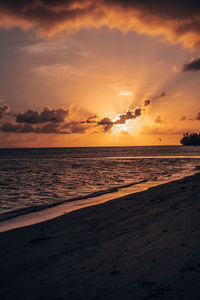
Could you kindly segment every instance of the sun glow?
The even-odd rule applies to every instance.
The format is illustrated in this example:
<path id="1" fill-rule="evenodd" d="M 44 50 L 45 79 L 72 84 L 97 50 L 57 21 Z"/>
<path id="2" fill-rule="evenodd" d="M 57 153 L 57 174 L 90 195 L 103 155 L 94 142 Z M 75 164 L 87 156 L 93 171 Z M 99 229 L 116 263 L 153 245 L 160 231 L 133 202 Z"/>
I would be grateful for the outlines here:
<path id="1" fill-rule="evenodd" d="M 128 91 L 124 90 L 126 91 L 120 91 L 118 95 L 119 96 L 133 96 L 133 92 L 132 91 Z"/>
<path id="2" fill-rule="evenodd" d="M 119 124 L 115 125 L 112 131 L 112 133 L 116 134 L 125 133 L 129 133 L 128 130 L 128 126 L 125 124 Z"/>
<path id="3" fill-rule="evenodd" d="M 144 118 L 144 116 L 133 120 L 127 120 L 125 124 L 115 124 L 112 129 L 112 134 L 116 135 L 125 134 L 130 134 L 128 135 L 136 136 L 140 135 L 142 129 L 145 125 L 149 125 L 151 122 L 149 118 L 145 116 Z M 116 117 L 113 121 L 118 119 L 118 117 Z"/>
<path id="4" fill-rule="evenodd" d="M 113 126 L 112 131 L 113 134 L 127 134 L 134 135 L 138 134 L 139 130 L 138 132 L 138 120 L 127 120 L 125 124 L 117 124 Z"/>

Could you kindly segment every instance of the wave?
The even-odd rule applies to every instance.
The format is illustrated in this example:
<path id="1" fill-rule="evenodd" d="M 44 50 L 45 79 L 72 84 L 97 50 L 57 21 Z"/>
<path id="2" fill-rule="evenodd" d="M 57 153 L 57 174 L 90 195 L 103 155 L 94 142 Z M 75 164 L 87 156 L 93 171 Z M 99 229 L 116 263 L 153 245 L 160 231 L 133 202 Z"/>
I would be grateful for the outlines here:
<path id="1" fill-rule="evenodd" d="M 34 212 L 37 212 L 42 210 L 60 205 L 64 203 L 80 200 L 84 200 L 100 196 L 107 194 L 111 194 L 116 192 L 122 189 L 128 188 L 135 185 L 144 183 L 148 181 L 146 178 L 145 180 L 141 180 L 136 182 L 133 182 L 128 184 L 122 185 L 104 190 L 100 190 L 86 195 L 73 198 L 57 202 L 49 204 L 34 206 L 32 206 L 15 210 L 10 211 L 0 214 L 0 221 L 4 221 L 12 218 L 27 214 Z"/>

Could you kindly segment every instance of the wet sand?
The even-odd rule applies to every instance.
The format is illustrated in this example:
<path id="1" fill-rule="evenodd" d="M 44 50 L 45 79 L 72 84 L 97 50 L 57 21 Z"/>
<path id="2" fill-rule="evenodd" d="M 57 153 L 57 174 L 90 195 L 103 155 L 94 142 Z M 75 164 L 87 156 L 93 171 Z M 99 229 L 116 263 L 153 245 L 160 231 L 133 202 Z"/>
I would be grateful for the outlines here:
<path id="1" fill-rule="evenodd" d="M 81 209 L 42 223 L 6 232 L 0 233 L 0 263 L 1 269 L 0 276 L 0 300 L 19 299 L 104 299 L 200 299 L 200 173 L 181 180 L 154 187 L 146 191 L 130 195 L 95 206 Z"/>

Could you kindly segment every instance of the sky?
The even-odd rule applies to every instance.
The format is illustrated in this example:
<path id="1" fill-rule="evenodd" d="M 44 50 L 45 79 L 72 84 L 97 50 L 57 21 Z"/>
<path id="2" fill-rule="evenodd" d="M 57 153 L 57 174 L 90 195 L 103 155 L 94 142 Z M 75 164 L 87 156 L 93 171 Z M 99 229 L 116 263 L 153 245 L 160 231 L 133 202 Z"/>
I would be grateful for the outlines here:
<path id="1" fill-rule="evenodd" d="M 104 146 L 165 145 L 177 145 L 184 132 L 199 132 L 200 120 L 200 71 L 200 2 L 192 0 L 183 1 L 131 0 L 57 0 L 0 0 L 0 147 L 49 147 Z"/>

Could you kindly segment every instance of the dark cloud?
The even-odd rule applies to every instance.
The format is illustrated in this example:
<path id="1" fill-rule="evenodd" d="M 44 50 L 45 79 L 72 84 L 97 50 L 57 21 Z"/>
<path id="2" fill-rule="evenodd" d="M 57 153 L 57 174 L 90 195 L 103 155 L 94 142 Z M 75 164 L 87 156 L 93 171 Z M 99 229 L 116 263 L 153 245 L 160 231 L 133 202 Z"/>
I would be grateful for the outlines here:
<path id="1" fill-rule="evenodd" d="M 198 112 L 196 118 L 194 119 L 199 120 L 200 120 L 200 112 Z"/>
<path id="2" fill-rule="evenodd" d="M 65 119 L 69 114 L 70 110 L 68 109 L 60 108 L 56 110 L 52 109 L 48 107 L 45 107 L 43 111 L 41 112 L 30 110 L 26 111 L 25 113 L 21 113 L 17 114 L 16 118 L 16 122 L 19 123 L 26 123 L 35 124 L 51 122 L 57 122 L 59 123 L 64 121 Z"/>
<path id="3" fill-rule="evenodd" d="M 117 117 L 120 119 L 118 119 L 113 123 L 116 124 L 125 124 L 127 120 L 135 119 L 136 118 L 140 116 L 141 116 L 142 112 L 142 108 L 138 108 L 133 111 L 129 110 L 124 114 L 121 114 Z"/>
<path id="4" fill-rule="evenodd" d="M 86 121 L 86 123 L 90 124 L 91 123 L 96 123 L 96 119 L 99 117 L 96 115 L 92 115 L 94 116 L 89 116 Z"/>
<path id="5" fill-rule="evenodd" d="M 42 127 L 36 127 L 33 132 L 38 133 L 43 133 L 47 134 L 51 133 L 56 134 L 67 134 L 71 133 L 65 130 L 63 130 L 62 126 L 59 126 L 59 124 L 53 123 L 48 123 L 50 124 L 46 124 Z"/>
<path id="6" fill-rule="evenodd" d="M 137 108 L 135 111 L 135 118 L 139 116 L 141 116 L 142 112 L 142 109 L 141 108 Z"/>
<path id="7" fill-rule="evenodd" d="M 103 125 L 104 127 L 104 131 L 107 132 L 115 125 L 121 125 L 125 124 L 128 120 L 132 120 L 137 118 L 141 116 L 148 110 L 147 107 L 148 107 L 152 104 L 152 100 L 150 99 L 146 99 L 141 106 L 135 109 L 129 109 L 126 113 L 122 114 L 119 114 L 117 118 L 113 121 L 109 118 L 108 117 L 104 117 L 103 119 L 98 122 L 98 125 Z"/>
<path id="8" fill-rule="evenodd" d="M 166 97 L 166 92 L 162 92 L 159 97 Z"/>
<path id="9" fill-rule="evenodd" d="M 116 124 L 125 124 L 127 120 L 129 120 L 135 118 L 135 116 L 131 111 L 127 111 L 127 112 L 126 114 L 122 114 L 118 116 L 118 119 L 113 123 Z"/>
<path id="10" fill-rule="evenodd" d="M 72 122 L 64 123 L 62 127 L 63 129 L 67 129 L 70 133 L 78 133 L 82 134 L 84 133 L 90 128 L 94 126 L 93 123 L 86 123 L 86 121 L 70 121 Z M 95 124 L 96 126 L 96 121 Z"/>
<path id="11" fill-rule="evenodd" d="M 107 117 L 104 118 L 98 122 L 98 125 L 104 125 L 104 131 L 107 132 L 115 125 L 122 125 L 126 123 L 126 121 L 135 119 L 136 118 L 142 115 L 142 108 L 138 108 L 134 110 L 129 110 L 125 113 L 123 114 L 119 114 L 116 120 L 114 121 Z"/>
<path id="12" fill-rule="evenodd" d="M 83 134 L 87 132 L 86 131 L 90 128 L 88 127 L 80 125 L 82 124 L 78 124 L 70 127 L 71 133 L 79 134 Z"/>
<path id="13" fill-rule="evenodd" d="M 80 122 L 82 124 L 90 124 L 97 123 L 97 120 L 98 116 L 96 115 L 92 115 L 94 116 L 89 116 L 87 119 Z"/>
<path id="14" fill-rule="evenodd" d="M 199 58 L 195 60 L 192 60 L 190 63 L 184 64 L 183 68 L 183 72 L 192 71 L 199 71 L 200 69 L 200 58 Z"/>
<path id="15" fill-rule="evenodd" d="M 3 124 L 0 129 L 2 132 L 13 133 L 35 133 L 40 134 L 44 133 L 46 134 L 50 133 L 57 134 L 69 134 L 70 132 L 63 130 L 61 126 L 60 128 L 59 125 L 54 123 L 45 124 L 43 127 L 36 127 L 31 124 L 26 123 L 22 124 L 18 124 L 9 122 L 7 122 Z"/>
<path id="16" fill-rule="evenodd" d="M 5 104 L 1 104 L 0 107 L 0 119 L 4 116 L 6 115 L 9 110 L 9 106 Z"/>
<path id="17" fill-rule="evenodd" d="M 114 123 L 110 118 L 106 117 L 104 118 L 98 122 L 98 125 L 103 125 L 104 127 L 104 131 L 107 132 L 113 127 Z"/>
<path id="18" fill-rule="evenodd" d="M 148 106 L 151 105 L 152 100 L 151 99 L 147 99 L 145 100 L 144 101 L 144 106 Z"/>
<path id="19" fill-rule="evenodd" d="M 0 129 L 2 130 L 0 131 L 7 132 L 12 132 L 17 133 L 21 131 L 23 126 L 21 125 L 14 124 L 14 123 L 7 122 L 3 124 Z"/>
<path id="20" fill-rule="evenodd" d="M 50 123 L 46 124 L 43 126 L 38 126 L 26 123 L 22 124 L 18 124 L 9 122 L 5 122 L 0 128 L 1 132 L 12 133 L 26 133 L 47 134 L 73 134 L 71 133 L 81 134 L 85 133 L 89 128 L 80 124 L 79 122 L 73 122 L 62 125 L 61 125 L 57 123 Z"/>
<path id="21" fill-rule="evenodd" d="M 78 29 L 82 27 L 98 27 L 107 26 L 111 28 L 118 28 L 126 31 L 131 30 L 141 33 L 147 33 L 153 35 L 159 35 L 163 34 L 170 40 L 176 42 L 180 42 L 190 47 L 200 46 L 200 2 L 196 0 L 170 0 L 166 1 L 154 0 L 98 0 L 59 0 L 55 1 L 51 0 L 0 0 L 0 25 L 5 27 L 14 26 L 20 26 L 25 29 L 35 27 L 41 34 L 53 34 L 60 30 L 70 31 Z"/>
<path id="22" fill-rule="evenodd" d="M 151 100 L 145 100 L 142 105 L 142 106 L 135 109 L 129 109 L 126 113 L 120 114 L 115 119 L 114 121 L 107 117 L 100 120 L 97 115 L 91 115 L 84 120 L 72 120 L 72 115 L 69 108 L 62 108 L 54 110 L 48 107 L 44 108 L 41 112 L 31 110 L 15 115 L 15 122 L 7 122 L 3 124 L 0 128 L 0 130 L 4 132 L 23 133 L 35 133 L 39 134 L 43 133 L 66 134 L 78 133 L 82 134 L 99 126 L 103 126 L 104 132 L 108 132 L 113 126 L 125 124 L 128 120 L 132 120 L 137 118 L 141 116 L 146 112 L 145 108 L 151 104 Z"/>
<path id="23" fill-rule="evenodd" d="M 112 120 L 110 118 L 106 117 L 104 118 L 100 121 L 99 120 L 98 124 L 101 125 L 114 124 Z"/>
<path id="24" fill-rule="evenodd" d="M 7 122 L 3 124 L 0 128 L 1 131 L 9 133 L 25 133 L 48 134 L 65 134 L 80 133 L 80 134 L 84 133 L 92 126 L 94 122 L 96 126 L 96 120 L 95 122 L 96 115 L 90 116 L 84 121 L 74 121 L 66 122 L 66 118 L 70 116 L 70 108 L 61 108 L 54 110 L 48 107 L 45 107 L 42 112 L 35 111 L 33 110 L 29 110 L 24 113 L 20 113 L 16 115 L 16 119 L 15 122 Z"/>

